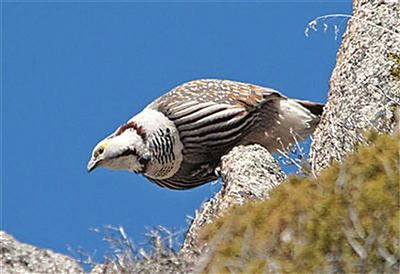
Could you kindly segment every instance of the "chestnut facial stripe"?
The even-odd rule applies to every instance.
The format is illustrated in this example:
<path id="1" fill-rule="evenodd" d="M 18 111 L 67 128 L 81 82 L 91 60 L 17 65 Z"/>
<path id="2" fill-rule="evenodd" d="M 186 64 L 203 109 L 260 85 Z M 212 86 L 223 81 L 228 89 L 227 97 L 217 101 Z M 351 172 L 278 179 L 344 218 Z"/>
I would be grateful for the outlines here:
<path id="1" fill-rule="evenodd" d="M 146 135 L 144 130 L 143 127 L 139 126 L 136 122 L 132 121 L 133 122 L 130 122 L 121 126 L 117 132 L 116 135 L 117 136 L 121 135 L 124 132 L 128 129 L 133 128 L 136 132 L 142 139 L 144 141 L 146 141 Z"/>

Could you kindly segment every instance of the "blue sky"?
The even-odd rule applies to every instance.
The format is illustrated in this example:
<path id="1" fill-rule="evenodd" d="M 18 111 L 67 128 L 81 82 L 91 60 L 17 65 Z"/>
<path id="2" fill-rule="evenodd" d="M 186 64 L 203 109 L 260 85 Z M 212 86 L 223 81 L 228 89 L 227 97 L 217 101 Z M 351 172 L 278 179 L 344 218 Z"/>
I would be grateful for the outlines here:
<path id="1" fill-rule="evenodd" d="M 2 158 L 1 227 L 21 241 L 65 253 L 68 245 L 74 248 L 81 247 L 90 252 L 96 250 L 99 258 L 108 246 L 101 241 L 101 237 L 87 229 L 107 225 L 122 225 L 136 244 L 144 243 L 145 226 L 162 225 L 174 229 L 186 228 L 186 215 L 193 216 L 196 209 L 218 189 L 218 185 L 208 184 L 190 191 L 174 191 L 161 188 L 134 174 L 100 169 L 88 175 L 86 167 L 93 146 L 153 100 L 178 84 L 198 78 L 218 78 L 236 80 L 274 88 L 289 96 L 322 102 L 326 101 L 329 79 L 340 42 L 334 38 L 332 21 L 326 34 L 321 26 L 307 38 L 304 34 L 305 25 L 315 17 L 330 13 L 351 13 L 351 2 L 270 2 L 266 3 L 224 2 L 193 3 L 131 2 L 110 3 L 26 2 L 2 3 Z M 340 30 L 345 29 L 345 21 Z"/>

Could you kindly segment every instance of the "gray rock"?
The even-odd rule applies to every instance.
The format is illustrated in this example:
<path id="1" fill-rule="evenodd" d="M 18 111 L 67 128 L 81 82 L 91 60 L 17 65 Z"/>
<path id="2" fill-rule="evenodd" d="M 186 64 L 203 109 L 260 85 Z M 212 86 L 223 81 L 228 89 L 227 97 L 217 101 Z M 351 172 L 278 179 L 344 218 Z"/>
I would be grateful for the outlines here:
<path id="1" fill-rule="evenodd" d="M 240 205 L 250 201 L 266 199 L 270 190 L 280 184 L 286 177 L 281 170 L 279 166 L 270 153 L 260 145 L 251 145 L 249 146 L 239 146 L 232 149 L 227 155 L 222 158 L 221 169 L 221 174 L 223 182 L 221 191 L 208 201 L 204 203 L 196 214 L 195 218 L 192 223 L 186 236 L 181 253 L 190 254 L 190 251 L 203 250 L 202 243 L 198 240 L 199 233 L 204 226 L 212 222 L 223 214 L 228 209 L 235 205 Z"/>
<path id="2" fill-rule="evenodd" d="M 0 231 L 0 265 L 1 273 L 69 273 L 84 273 L 83 270 L 75 260 L 65 255 L 59 254 L 47 249 L 42 249 L 26 244 L 20 243 L 4 231 Z"/>
<path id="3" fill-rule="evenodd" d="M 395 110 L 400 104 L 400 78 L 394 75 L 393 71 L 398 65 L 392 55 L 400 56 L 400 2 L 377 0 L 355 0 L 353 4 L 353 15 L 350 20 L 337 56 L 337 62 L 331 77 L 329 95 L 320 124 L 314 134 L 310 157 L 311 159 L 313 172 L 317 173 L 322 169 L 326 167 L 334 160 L 341 161 L 346 154 L 353 150 L 355 146 L 365 141 L 363 133 L 370 128 L 380 132 L 393 132 L 395 125 Z"/>

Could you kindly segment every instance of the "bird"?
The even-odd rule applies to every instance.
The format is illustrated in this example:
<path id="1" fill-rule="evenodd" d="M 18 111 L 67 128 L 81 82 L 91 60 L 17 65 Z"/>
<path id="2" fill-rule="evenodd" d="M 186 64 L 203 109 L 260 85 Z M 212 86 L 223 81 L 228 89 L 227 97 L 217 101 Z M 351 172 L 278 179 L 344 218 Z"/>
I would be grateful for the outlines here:
<path id="1" fill-rule="evenodd" d="M 104 167 L 109 169 L 126 170 L 145 176 L 148 180 L 162 187 L 178 190 L 190 189 L 218 179 L 216 169 L 219 165 L 221 157 L 225 155 L 234 147 L 239 145 L 260 144 L 271 153 L 287 148 L 296 141 L 300 141 L 313 133 L 320 119 L 324 104 L 303 100 L 291 99 L 274 89 L 237 81 L 214 79 L 199 79 L 184 83 L 174 88 L 151 103 L 95 146 L 87 166 L 89 172 L 98 167 Z"/>

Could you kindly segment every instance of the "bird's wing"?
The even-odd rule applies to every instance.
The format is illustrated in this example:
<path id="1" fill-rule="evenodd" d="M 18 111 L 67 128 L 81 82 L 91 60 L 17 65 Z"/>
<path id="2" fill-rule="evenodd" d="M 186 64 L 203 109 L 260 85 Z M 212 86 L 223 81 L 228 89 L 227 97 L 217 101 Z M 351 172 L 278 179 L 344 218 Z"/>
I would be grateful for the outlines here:
<path id="1" fill-rule="evenodd" d="M 270 101 L 282 97 L 277 91 L 253 85 L 223 80 L 198 80 L 181 85 L 159 99 L 157 105 L 158 110 L 162 111 L 168 118 L 174 122 L 179 132 L 181 141 L 183 145 L 183 160 L 180 171 L 168 180 L 162 180 L 156 183 L 174 188 L 190 188 L 215 179 L 214 169 L 218 165 L 220 158 L 241 141 L 245 135 L 251 131 L 261 118 L 257 109 L 262 108 Z"/>
<path id="2" fill-rule="evenodd" d="M 173 90 L 162 97 L 158 106 L 159 110 L 166 114 L 169 119 L 173 121 L 179 132 L 181 141 L 184 146 L 184 153 L 188 162 L 197 163 L 202 162 L 204 157 L 207 162 L 212 155 L 218 155 L 237 143 L 260 118 L 258 114 L 257 109 L 263 108 L 271 100 L 284 97 L 275 90 L 253 85 L 224 80 L 196 80 L 177 87 Z"/>

